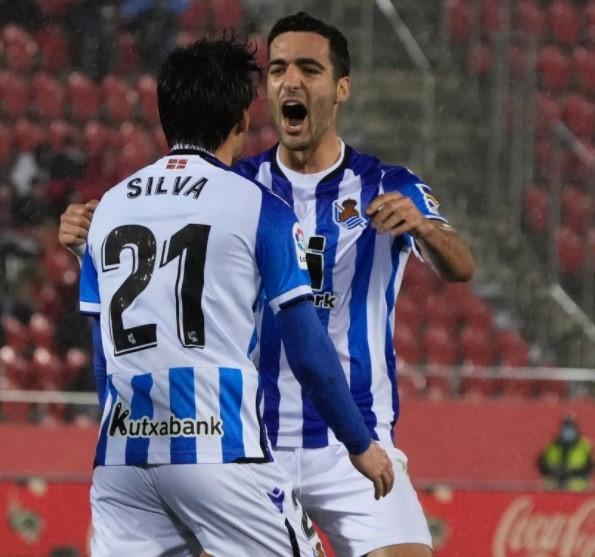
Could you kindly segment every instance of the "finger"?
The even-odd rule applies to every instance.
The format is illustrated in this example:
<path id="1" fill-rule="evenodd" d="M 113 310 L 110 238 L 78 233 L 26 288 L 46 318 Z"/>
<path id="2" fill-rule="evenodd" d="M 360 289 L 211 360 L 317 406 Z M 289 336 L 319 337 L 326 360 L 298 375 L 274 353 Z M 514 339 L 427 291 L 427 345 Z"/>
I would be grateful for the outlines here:
<path id="1" fill-rule="evenodd" d="M 375 493 L 374 494 L 375 500 L 379 500 L 382 496 L 383 486 L 381 477 L 380 477 L 374 480 L 374 489 Z"/>
<path id="2" fill-rule="evenodd" d="M 389 215 L 389 217 L 383 221 L 381 225 L 376 229 L 380 234 L 391 231 L 403 225 L 407 222 L 405 218 L 399 213 L 394 213 L 396 214 Z"/>
<path id="3" fill-rule="evenodd" d="M 92 212 L 95 210 L 99 202 L 97 199 L 93 199 L 85 203 L 85 207 Z"/>
<path id="4" fill-rule="evenodd" d="M 400 210 L 391 204 L 386 204 L 378 211 L 377 211 L 372 220 L 372 226 L 377 229 L 383 227 L 385 222 L 394 215 L 399 216 L 401 219 L 405 217 Z"/>
<path id="5" fill-rule="evenodd" d="M 88 231 L 86 228 L 66 223 L 61 225 L 59 232 L 59 237 L 71 237 L 75 239 L 79 243 L 86 241 L 88 235 Z"/>
<path id="6" fill-rule="evenodd" d="M 391 192 L 377 196 L 370 204 L 366 210 L 366 214 L 371 215 L 377 212 L 383 205 L 389 201 L 393 200 L 397 200 L 403 198 L 401 194 L 397 192 Z"/>
<path id="7" fill-rule="evenodd" d="M 89 228 L 91 223 L 92 213 L 88 212 L 80 214 L 67 214 L 65 213 L 61 215 L 61 226 L 66 224 L 76 226 L 80 226 L 84 228 Z"/>
<path id="8" fill-rule="evenodd" d="M 409 232 L 415 228 L 415 226 L 406 220 L 404 223 L 391 229 L 389 231 L 392 236 L 398 236 L 406 233 Z"/>

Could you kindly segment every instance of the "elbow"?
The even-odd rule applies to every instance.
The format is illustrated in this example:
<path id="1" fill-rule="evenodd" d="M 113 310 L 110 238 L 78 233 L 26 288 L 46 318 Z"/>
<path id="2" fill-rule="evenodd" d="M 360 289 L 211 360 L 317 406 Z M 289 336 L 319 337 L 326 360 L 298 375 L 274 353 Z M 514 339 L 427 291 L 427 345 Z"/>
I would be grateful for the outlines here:
<path id="1" fill-rule="evenodd" d="M 469 282 L 473 278 L 475 271 L 475 264 L 472 256 L 470 255 L 462 261 L 455 267 L 454 267 L 447 272 L 443 278 L 450 282 Z"/>

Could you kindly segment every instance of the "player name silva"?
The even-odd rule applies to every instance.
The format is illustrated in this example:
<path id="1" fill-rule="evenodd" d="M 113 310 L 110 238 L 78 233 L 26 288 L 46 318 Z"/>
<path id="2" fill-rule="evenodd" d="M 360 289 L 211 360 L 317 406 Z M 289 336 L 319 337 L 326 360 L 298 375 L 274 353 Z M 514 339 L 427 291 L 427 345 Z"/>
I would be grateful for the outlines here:
<path id="1" fill-rule="evenodd" d="M 141 419 L 127 419 L 130 414 L 130 410 L 126 410 L 122 411 L 122 404 L 118 403 L 115 407 L 109 429 L 109 435 L 113 437 L 118 433 L 123 436 L 136 437 L 169 436 L 169 437 L 206 435 L 219 436 L 223 436 L 223 425 L 221 421 L 214 416 L 210 416 L 210 420 L 199 420 L 188 418 L 181 419 L 171 415 L 168 420 L 155 421 L 145 417 Z"/>
<path id="2" fill-rule="evenodd" d="M 167 194 L 175 195 L 191 196 L 197 200 L 208 180 L 206 177 L 186 176 L 167 177 L 163 176 L 156 177 L 152 176 L 147 177 L 137 177 L 130 180 L 127 184 L 128 193 L 127 197 L 131 199 L 137 198 L 142 195 L 149 196 L 155 196 Z"/>

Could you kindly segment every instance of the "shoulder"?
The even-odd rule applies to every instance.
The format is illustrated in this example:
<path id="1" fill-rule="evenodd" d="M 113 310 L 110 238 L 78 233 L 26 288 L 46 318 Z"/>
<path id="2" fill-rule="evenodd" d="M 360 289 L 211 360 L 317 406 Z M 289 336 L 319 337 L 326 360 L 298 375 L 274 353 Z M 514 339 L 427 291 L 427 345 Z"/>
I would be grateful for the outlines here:
<path id="1" fill-rule="evenodd" d="M 254 156 L 242 159 L 233 167 L 237 172 L 246 177 L 252 178 L 256 176 L 263 164 L 272 162 L 278 145 L 276 145 L 266 151 Z"/>
<path id="2" fill-rule="evenodd" d="M 396 190 L 413 186 L 428 187 L 424 180 L 414 173 L 408 168 L 404 166 L 392 165 L 381 163 L 381 169 L 383 176 L 383 183 L 386 188 L 390 188 L 390 190 Z"/>

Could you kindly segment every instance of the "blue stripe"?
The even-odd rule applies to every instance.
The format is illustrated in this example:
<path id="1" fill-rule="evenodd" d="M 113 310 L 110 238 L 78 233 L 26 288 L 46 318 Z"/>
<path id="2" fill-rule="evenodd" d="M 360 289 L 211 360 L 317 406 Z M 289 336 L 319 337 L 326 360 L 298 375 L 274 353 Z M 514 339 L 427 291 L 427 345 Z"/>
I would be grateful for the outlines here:
<path id="1" fill-rule="evenodd" d="M 149 372 L 145 374 L 132 376 L 131 386 L 133 391 L 130 410 L 131 410 L 130 419 L 134 420 L 138 420 L 144 417 L 151 419 L 153 416 L 153 405 L 150 394 L 153 384 L 152 376 Z M 126 465 L 142 465 L 148 463 L 148 452 L 150 440 L 148 437 L 128 437 L 126 444 Z"/>
<path id="2" fill-rule="evenodd" d="M 271 190 L 289 204 L 293 208 L 294 204 L 294 200 L 293 196 L 292 187 L 289 181 L 284 177 L 274 173 L 271 173 L 271 177 L 272 181 L 271 186 Z"/>
<path id="3" fill-rule="evenodd" d="M 350 357 L 350 390 L 370 430 L 374 431 L 377 424 L 377 419 L 372 409 L 373 404 L 372 381 L 372 369 L 368 338 L 367 315 L 367 298 L 374 257 L 376 234 L 374 228 L 368 227 L 361 234 L 356 243 L 355 271 L 352 286 L 352 294 L 349 307 L 350 319 L 350 325 L 348 331 L 348 346 Z M 375 172 L 362 176 L 362 197 L 361 202 L 362 212 L 379 193 L 378 177 Z"/>
<path id="4" fill-rule="evenodd" d="M 243 392 L 242 374 L 241 370 L 232 368 L 219 368 L 220 380 L 220 414 L 223 427 L 222 448 L 223 462 L 232 462 L 237 459 L 245 457 L 245 452 L 243 440 L 243 430 L 241 418 L 241 408 Z"/>
<path id="5" fill-rule="evenodd" d="M 107 375 L 107 387 L 111 395 L 111 403 L 109 412 L 103 424 L 102 424 L 95 455 L 94 466 L 105 465 L 107 442 L 107 435 L 111 417 L 117 398 L 118 394 L 113 384 L 112 377 L 111 375 Z"/>
<path id="6" fill-rule="evenodd" d="M 258 337 L 257 330 L 258 329 L 254 328 L 249 344 L 247 355 L 250 359 L 252 353 L 256 347 L 258 343 Z"/>
<path id="7" fill-rule="evenodd" d="M 335 263 L 339 233 L 339 229 L 333 218 L 333 203 L 337 200 L 339 193 L 339 185 L 343 177 L 343 172 L 330 182 L 321 181 L 316 188 L 316 235 L 326 237 L 324 256 L 324 278 L 322 292 L 333 292 L 333 271 Z M 302 394 L 303 404 L 303 447 L 308 448 L 316 448 L 328 445 L 328 427 L 315 409 L 311 401 Z M 327 331 L 330 315 L 330 310 L 317 308 L 317 314 L 323 326 Z"/>
<path id="8" fill-rule="evenodd" d="M 261 330 L 260 361 L 259 365 L 260 379 L 264 395 L 263 419 L 266 426 L 268 437 L 274 449 L 277 445 L 279 424 L 280 391 L 278 384 L 280 368 L 281 340 L 274 315 L 270 308 L 267 304 L 263 309 L 262 325 Z"/>
<path id="9" fill-rule="evenodd" d="M 179 419 L 189 418 L 196 419 L 196 409 L 194 379 L 194 369 L 190 367 L 181 367 L 179 368 L 170 368 L 169 373 L 170 399 L 170 408 L 173 415 Z M 188 437 L 180 436 L 178 437 L 172 437 L 170 443 L 170 456 L 172 464 L 197 463 L 196 437 Z"/>
<path id="10" fill-rule="evenodd" d="M 391 314 L 394 319 L 394 313 L 390 313 L 394 310 L 395 302 L 395 281 L 396 275 L 399 269 L 399 255 L 401 251 L 408 243 L 401 238 L 397 238 L 392 242 L 391 251 L 392 271 L 385 295 L 387 310 L 386 337 L 385 338 L 385 357 L 387 365 L 387 372 L 391 384 L 393 415 L 392 426 L 396 423 L 399 413 L 399 398 L 397 384 L 397 370 L 395 354 L 393 329 L 391 326 Z"/>

